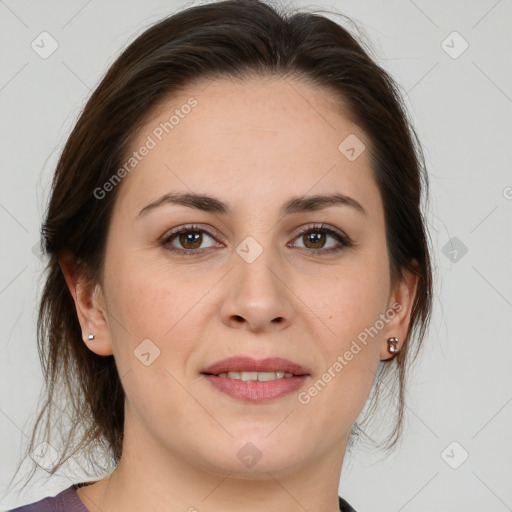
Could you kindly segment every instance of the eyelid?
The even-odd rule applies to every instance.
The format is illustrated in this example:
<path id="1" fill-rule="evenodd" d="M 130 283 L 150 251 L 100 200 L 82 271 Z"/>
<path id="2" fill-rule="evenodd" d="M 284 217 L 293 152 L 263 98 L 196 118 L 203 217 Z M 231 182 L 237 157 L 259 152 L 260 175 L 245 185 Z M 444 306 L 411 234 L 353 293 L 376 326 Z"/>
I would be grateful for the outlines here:
<path id="1" fill-rule="evenodd" d="M 305 226 L 295 234 L 293 240 L 299 238 L 306 233 L 318 231 L 325 234 L 335 239 L 337 243 L 335 247 L 315 249 L 312 249 L 304 247 L 299 247 L 294 244 L 292 246 L 313 257 L 326 257 L 341 254 L 346 250 L 356 245 L 349 236 L 342 231 L 338 229 L 322 223 L 320 224 L 316 224 Z"/>
<path id="2" fill-rule="evenodd" d="M 200 224 L 186 224 L 188 225 L 179 226 L 168 231 L 159 239 L 162 244 L 167 243 L 172 236 L 182 232 L 192 231 L 205 232 L 209 237 L 215 238 L 224 239 L 224 237 L 221 233 L 211 226 L 208 227 L 208 229 L 202 228 Z"/>
<path id="3" fill-rule="evenodd" d="M 308 232 L 316 230 L 320 230 L 331 234 L 336 235 L 343 239 L 344 242 L 348 245 L 353 243 L 349 236 L 342 231 L 336 228 L 326 224 L 322 223 L 314 223 L 316 224 L 303 226 L 294 236 L 296 238 L 301 235 Z"/>
<path id="4" fill-rule="evenodd" d="M 342 231 L 332 226 L 321 223 L 317 223 L 302 226 L 293 236 L 292 241 L 298 238 L 303 234 L 317 230 L 338 239 L 338 247 L 323 249 L 313 249 L 298 247 L 297 248 L 318 256 L 340 251 L 348 247 L 355 245 L 351 238 Z M 165 233 L 159 240 L 159 244 L 162 246 L 169 244 L 172 238 L 176 235 L 182 232 L 193 231 L 201 232 L 214 239 L 224 239 L 223 235 L 211 226 L 206 229 L 197 224 L 190 224 L 179 226 Z M 173 248 L 168 251 L 191 255 L 203 252 L 209 248 L 201 249 L 187 249 Z M 296 247 L 294 244 L 292 247 Z"/>

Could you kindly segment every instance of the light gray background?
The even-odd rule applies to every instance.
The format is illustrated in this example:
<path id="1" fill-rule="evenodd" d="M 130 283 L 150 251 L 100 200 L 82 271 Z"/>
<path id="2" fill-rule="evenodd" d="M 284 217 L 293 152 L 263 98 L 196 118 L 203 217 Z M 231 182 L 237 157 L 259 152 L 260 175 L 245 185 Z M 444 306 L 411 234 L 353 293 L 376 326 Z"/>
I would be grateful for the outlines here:
<path id="1" fill-rule="evenodd" d="M 512 324 L 512 70 L 512 0 L 453 1 L 446 2 L 398 0 L 386 1 L 345 1 L 294 4 L 336 9 L 363 23 L 383 65 L 401 85 L 426 154 L 433 191 L 429 218 L 438 283 L 433 323 L 421 361 L 415 367 L 410 385 L 407 429 L 400 447 L 383 463 L 378 460 L 381 455 L 356 450 L 345 459 L 340 493 L 360 511 L 512 511 L 512 439 L 509 432 L 512 418 L 511 338 Z M 83 104 L 121 49 L 148 25 L 186 4 L 178 1 L 30 1 L 0 0 L 0 106 L 1 110 L 0 143 L 0 219 L 2 262 L 0 269 L 0 508 L 5 509 L 53 494 L 71 484 L 66 477 L 36 480 L 21 494 L 5 491 L 29 432 L 30 419 L 35 410 L 42 382 L 35 342 L 36 301 L 43 264 L 34 251 L 52 172 L 63 144 Z M 53 54 L 44 60 L 30 46 L 43 30 L 49 32 L 59 45 Z M 455 236 L 468 248 L 465 255 L 455 243 L 445 246 Z M 452 58 L 463 49 L 464 39 L 470 47 L 457 58 Z M 466 451 L 469 458 L 455 470 L 461 460 Z"/>

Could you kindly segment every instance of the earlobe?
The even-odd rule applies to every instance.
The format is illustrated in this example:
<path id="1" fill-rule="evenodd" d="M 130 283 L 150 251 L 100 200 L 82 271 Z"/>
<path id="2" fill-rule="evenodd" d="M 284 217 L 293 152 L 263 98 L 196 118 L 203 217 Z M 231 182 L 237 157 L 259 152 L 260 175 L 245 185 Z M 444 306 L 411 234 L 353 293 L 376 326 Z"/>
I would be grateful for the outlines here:
<path id="1" fill-rule="evenodd" d="M 74 301 L 78 319 L 82 330 L 82 339 L 89 349 L 98 355 L 105 356 L 113 354 L 110 332 L 107 320 L 107 316 L 101 288 L 99 284 L 92 282 L 91 278 L 87 276 L 83 265 L 70 253 L 65 253 L 60 256 L 59 261 L 61 269 L 71 295 Z"/>
<path id="2" fill-rule="evenodd" d="M 407 337 L 409 330 L 411 315 L 414 302 L 416 295 L 419 276 L 417 272 L 404 269 L 402 273 L 402 279 L 395 286 L 390 296 L 388 307 L 388 311 L 394 311 L 392 316 L 386 325 L 380 351 L 380 360 L 387 360 L 392 358 L 403 348 L 403 344 Z M 412 266 L 416 267 L 415 261 Z"/>

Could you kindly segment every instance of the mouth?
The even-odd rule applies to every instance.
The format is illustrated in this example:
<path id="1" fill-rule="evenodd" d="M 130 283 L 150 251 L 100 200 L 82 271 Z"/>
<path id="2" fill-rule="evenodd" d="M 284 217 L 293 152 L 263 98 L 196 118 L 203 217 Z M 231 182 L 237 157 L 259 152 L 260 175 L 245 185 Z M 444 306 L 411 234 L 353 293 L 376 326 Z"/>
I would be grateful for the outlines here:
<path id="1" fill-rule="evenodd" d="M 308 370 L 296 363 L 287 359 L 279 357 L 271 357 L 263 359 L 255 359 L 249 356 L 235 356 L 219 361 L 204 369 L 201 373 L 213 375 L 218 375 L 232 373 L 250 374 L 259 373 L 282 373 L 285 378 L 287 373 L 296 376 L 309 375 Z M 257 380 L 251 377 L 250 380 Z"/>
<path id="2" fill-rule="evenodd" d="M 217 390 L 238 400 L 254 402 L 264 402 L 276 399 L 297 390 L 303 386 L 309 375 L 308 371 L 302 366 L 287 359 L 275 357 L 257 360 L 247 356 L 240 356 L 222 360 L 204 369 L 201 373 L 210 384 Z"/>

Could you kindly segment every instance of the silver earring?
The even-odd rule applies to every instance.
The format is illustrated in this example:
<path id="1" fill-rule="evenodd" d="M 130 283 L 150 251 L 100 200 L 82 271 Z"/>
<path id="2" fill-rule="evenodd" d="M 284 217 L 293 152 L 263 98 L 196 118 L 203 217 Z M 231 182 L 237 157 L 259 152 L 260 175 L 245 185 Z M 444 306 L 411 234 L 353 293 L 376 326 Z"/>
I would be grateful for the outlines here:
<path id="1" fill-rule="evenodd" d="M 398 345 L 399 339 L 395 337 L 392 337 L 387 340 L 389 345 L 389 352 L 394 353 L 398 352 L 401 349 L 396 345 Z"/>
<path id="2" fill-rule="evenodd" d="M 95 339 L 95 334 L 89 334 L 87 338 L 87 339 L 91 341 Z"/>

